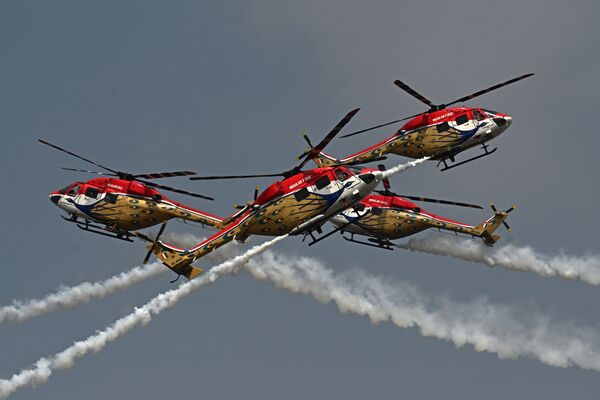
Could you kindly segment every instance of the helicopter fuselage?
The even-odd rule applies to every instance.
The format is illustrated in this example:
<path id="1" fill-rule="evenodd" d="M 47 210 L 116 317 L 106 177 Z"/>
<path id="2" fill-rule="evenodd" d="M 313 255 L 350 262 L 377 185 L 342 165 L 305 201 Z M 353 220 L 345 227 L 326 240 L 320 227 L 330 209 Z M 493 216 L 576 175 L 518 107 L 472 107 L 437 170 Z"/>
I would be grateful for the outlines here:
<path id="1" fill-rule="evenodd" d="M 190 264 L 219 247 L 235 239 L 241 242 L 245 241 L 250 235 L 279 236 L 287 234 L 307 234 L 319 228 L 328 220 L 343 210 L 358 203 L 376 188 L 383 178 L 382 171 L 371 169 L 364 169 L 358 174 L 353 174 L 345 166 L 318 168 L 301 172 L 282 181 L 278 181 L 271 185 L 257 197 L 255 201 L 249 203 L 241 210 L 226 220 L 221 231 L 190 249 L 184 249 L 160 242 L 160 246 L 152 247 L 155 254 L 163 263 L 176 272 L 188 271 Z"/>
<path id="2" fill-rule="evenodd" d="M 73 220 L 80 218 L 84 220 L 103 224 L 115 231 L 132 231 L 147 228 L 173 218 L 179 218 L 214 227 L 220 227 L 222 219 L 213 215 L 194 209 L 183 204 L 171 200 L 156 190 L 136 181 L 111 178 L 98 178 L 83 182 L 75 182 L 60 190 L 52 192 L 49 196 L 53 203 L 70 214 Z"/>
<path id="3" fill-rule="evenodd" d="M 398 196 L 371 194 L 360 202 L 361 208 L 347 209 L 332 218 L 331 222 L 344 232 L 375 238 L 382 243 L 412 235 L 430 228 L 464 234 L 476 237 L 480 237 L 488 244 L 493 244 L 500 237 L 492 236 L 494 231 L 504 220 L 508 213 L 504 212 L 495 212 L 494 216 L 476 226 L 445 218 L 425 211 L 417 205 Z"/>
<path id="4" fill-rule="evenodd" d="M 339 159 L 322 152 L 316 160 L 319 165 L 323 166 L 344 163 L 352 163 L 367 162 L 377 159 L 386 154 L 390 153 L 412 158 L 419 158 L 428 156 L 433 160 L 453 160 L 455 155 L 467 149 L 481 145 L 497 137 L 507 129 L 512 124 L 512 119 L 509 115 L 478 108 L 456 107 L 422 114 L 414 118 L 404 125 L 394 136 L 352 155 L 345 158 Z"/>

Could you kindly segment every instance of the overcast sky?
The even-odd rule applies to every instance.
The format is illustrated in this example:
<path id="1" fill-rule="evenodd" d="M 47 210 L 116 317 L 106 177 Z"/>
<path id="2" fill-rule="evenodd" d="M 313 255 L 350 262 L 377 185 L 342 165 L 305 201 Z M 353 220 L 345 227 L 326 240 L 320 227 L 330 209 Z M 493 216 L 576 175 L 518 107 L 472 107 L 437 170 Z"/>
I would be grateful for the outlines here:
<path id="1" fill-rule="evenodd" d="M 362 107 L 346 132 L 423 111 L 422 105 L 392 84 L 399 78 L 439 104 L 530 71 L 536 76 L 468 103 L 512 115 L 512 127 L 492 143 L 500 149 L 492 156 L 441 174 L 432 162 L 393 177 L 392 186 L 397 192 L 502 206 L 519 205 L 509 219 L 513 233 L 500 232 L 503 242 L 532 246 L 542 253 L 594 254 L 598 252 L 599 140 L 595 127 L 600 65 L 597 1 L 516 1 L 488 2 L 459 0 L 452 2 L 277 1 L 167 2 L 7 1 L 0 3 L 0 130 L 4 142 L 2 158 L 3 267 L 0 271 L 0 305 L 15 298 L 41 297 L 60 285 L 103 279 L 139 264 L 146 252 L 140 243 L 128 244 L 81 232 L 59 218 L 60 211 L 48 201 L 48 193 L 73 181 L 90 178 L 58 169 L 89 166 L 35 142 L 42 137 L 113 168 L 134 172 L 189 169 L 204 174 L 277 172 L 291 167 L 305 147 L 302 131 L 318 141 L 351 108 Z M 574 368 L 556 369 L 529 359 L 508 360 L 420 335 L 416 329 L 401 330 L 388 323 L 373 325 L 365 318 L 342 314 L 332 305 L 325 306 L 308 297 L 282 291 L 243 274 L 202 289 L 140 329 L 135 330 L 97 354 L 82 358 L 72 370 L 57 373 L 47 384 L 15 394 L 14 399 L 190 398 L 328 398 L 359 399 L 384 397 L 474 399 L 539 398 L 597 398 L 600 387 L 599 373 Z M 600 289 L 575 281 L 552 279 L 417 253 L 387 252 L 342 242 L 337 236 L 309 248 L 295 237 L 278 244 L 275 252 L 315 257 L 333 269 L 364 268 L 374 275 L 413 284 L 432 297 L 443 296 L 466 303 L 485 295 L 491 303 L 533 308 L 560 324 L 599 327 L 598 308 Z M 100 329 L 171 286 L 164 275 L 103 300 L 22 323 L 0 325 L 0 377 L 6 377 Z M 174 178 L 171 184 L 217 197 L 215 202 L 172 196 L 202 210 L 225 216 L 234 212 L 230 205 L 250 200 L 255 184 L 266 186 L 272 181 L 193 182 Z M 328 152 L 341 157 L 390 136 L 394 129 L 331 142 Z M 478 224 L 490 211 L 427 206 L 428 211 Z M 205 235 L 207 231 L 171 223 L 169 229 Z M 407 159 L 389 157 L 388 168 Z"/>

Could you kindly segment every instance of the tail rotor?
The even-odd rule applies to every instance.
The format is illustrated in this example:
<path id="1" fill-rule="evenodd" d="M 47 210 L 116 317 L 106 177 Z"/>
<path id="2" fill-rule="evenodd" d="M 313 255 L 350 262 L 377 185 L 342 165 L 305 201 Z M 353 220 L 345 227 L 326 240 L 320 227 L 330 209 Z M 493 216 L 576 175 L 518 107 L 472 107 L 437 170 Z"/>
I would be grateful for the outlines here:
<path id="1" fill-rule="evenodd" d="M 512 205 L 511 207 L 504 211 L 504 213 L 508 214 L 514 210 L 516 209 L 516 205 Z M 507 221 L 504 221 L 502 222 L 506 230 L 509 232 L 512 230 L 510 226 L 505 222 Z M 498 211 L 494 204 L 492 203 L 491 202 L 490 206 L 494 213 L 498 213 Z"/>
<path id="2" fill-rule="evenodd" d="M 167 221 L 166 221 L 162 223 L 158 233 L 155 238 L 146 255 L 143 261 L 143 264 L 147 264 L 152 254 L 158 243 L 160 237 L 164 231 L 166 227 L 167 223 Z"/>

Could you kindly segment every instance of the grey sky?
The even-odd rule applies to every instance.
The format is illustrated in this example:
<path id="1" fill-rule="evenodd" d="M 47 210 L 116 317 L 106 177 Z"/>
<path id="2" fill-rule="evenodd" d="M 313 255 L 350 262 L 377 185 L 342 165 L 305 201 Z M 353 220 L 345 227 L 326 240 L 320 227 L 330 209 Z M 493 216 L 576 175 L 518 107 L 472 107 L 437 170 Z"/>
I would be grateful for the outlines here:
<path id="1" fill-rule="evenodd" d="M 436 102 L 449 100 L 523 73 L 536 72 L 536 76 L 469 103 L 508 113 L 515 119 L 509 130 L 492 144 L 500 147 L 495 155 L 442 174 L 430 163 L 394 177 L 391 184 L 399 192 L 505 206 L 515 203 L 520 207 L 508 219 L 514 231 L 501 240 L 531 246 L 544 253 L 597 253 L 599 140 L 595 126 L 600 64 L 597 2 L 520 1 L 487 2 L 461 1 L 452 2 L 292 2 L 270 1 L 242 2 L 54 2 L 10 1 L 0 4 L 0 127 L 4 140 L 2 159 L 3 267 L 0 273 L 0 303 L 46 294 L 60 285 L 105 278 L 139 264 L 145 252 L 139 243 L 131 245 L 81 233 L 59 218 L 59 211 L 46 199 L 50 191 L 87 176 L 63 172 L 57 167 L 84 167 L 81 163 L 35 142 L 42 137 L 110 166 L 138 173 L 187 168 L 200 173 L 274 172 L 290 167 L 305 146 L 301 131 L 318 140 L 351 108 L 362 107 L 347 131 L 422 111 L 421 105 L 391 84 L 400 78 Z M 598 398 L 599 374 L 578 369 L 555 369 L 528 359 L 506 360 L 422 336 L 414 329 L 400 330 L 390 324 L 371 325 L 366 319 L 341 313 L 308 297 L 280 291 L 242 274 L 207 287 L 95 355 L 86 356 L 71 370 L 57 373 L 46 385 L 16 393 L 14 399 L 207 397 L 212 398 L 370 398 L 381 397 L 487 399 L 524 398 Z M 445 295 L 462 302 L 486 295 L 491 302 L 536 308 L 556 321 L 598 327 L 598 289 L 579 282 L 549 279 L 422 254 L 354 247 L 336 238 L 309 248 L 294 237 L 279 244 L 275 251 L 314 256 L 338 271 L 361 266 L 373 274 L 412 283 L 431 295 Z M 0 377 L 5 377 L 103 327 L 172 285 L 163 276 L 102 300 L 18 324 L 0 326 Z M 219 215 L 231 214 L 231 205 L 249 200 L 255 184 L 268 185 L 268 180 L 202 183 L 173 179 L 172 184 L 217 197 L 216 203 L 174 196 L 191 205 Z M 391 135 L 392 129 L 334 142 L 327 150 L 342 156 Z M 488 213 L 432 206 L 427 209 L 449 217 L 479 223 Z M 406 161 L 398 156 L 387 161 L 388 167 Z M 168 229 L 183 231 L 190 229 L 174 222 Z"/>

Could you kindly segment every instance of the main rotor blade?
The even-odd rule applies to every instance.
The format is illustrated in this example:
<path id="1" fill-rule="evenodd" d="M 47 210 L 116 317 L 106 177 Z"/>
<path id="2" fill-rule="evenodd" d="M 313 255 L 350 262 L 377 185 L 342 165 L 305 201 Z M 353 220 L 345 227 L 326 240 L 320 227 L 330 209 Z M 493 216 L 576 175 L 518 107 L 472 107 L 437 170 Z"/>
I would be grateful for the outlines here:
<path id="1" fill-rule="evenodd" d="M 403 82 L 399 80 L 395 80 L 394 84 L 418 100 L 429 106 L 431 108 L 435 108 L 436 106 L 428 99 L 407 85 Z"/>
<path id="2" fill-rule="evenodd" d="M 194 175 L 197 173 L 190 171 L 177 171 L 173 172 L 162 172 L 158 173 L 140 174 L 134 175 L 134 178 L 155 179 L 172 177 L 185 176 Z"/>
<path id="3" fill-rule="evenodd" d="M 79 169 L 74 168 L 60 167 L 60 169 L 71 171 L 88 173 L 100 175 L 111 176 L 118 176 L 120 175 L 110 173 L 87 170 Z"/>
<path id="4" fill-rule="evenodd" d="M 493 86 L 488 88 L 463 97 L 446 104 L 440 105 L 434 105 L 426 98 L 399 80 L 393 82 L 398 86 L 419 100 L 428 105 L 433 109 L 439 109 L 447 107 L 454 104 L 467 101 L 484 94 L 497 89 L 534 75 L 534 73 L 529 73 Z M 424 113 L 419 113 L 408 117 L 392 121 L 390 122 L 378 125 L 348 134 L 340 136 L 340 138 L 345 138 L 373 130 L 390 125 L 416 117 Z"/>
<path id="5" fill-rule="evenodd" d="M 444 108 L 454 104 L 464 102 L 489 92 L 500 88 L 516 82 L 526 78 L 534 75 L 534 73 L 530 73 L 523 75 L 495 85 L 458 99 L 444 105 Z"/>
<path id="6" fill-rule="evenodd" d="M 330 142 L 340 131 L 356 114 L 361 108 L 356 108 L 347 113 L 341 121 L 322 139 L 320 143 L 313 147 L 311 149 L 299 165 L 292 170 L 299 170 L 309 161 L 315 158 Z"/>
<path id="7" fill-rule="evenodd" d="M 233 179 L 242 179 L 246 178 L 267 177 L 275 177 L 284 176 L 284 173 L 277 173 L 273 174 L 264 174 L 242 175 L 235 175 L 213 176 L 194 176 L 187 179 L 194 180 L 210 180 Z"/>
<path id="8" fill-rule="evenodd" d="M 148 186 L 165 190 L 177 193 L 183 194 L 194 197 L 201 198 L 208 200 L 214 200 L 214 198 L 207 196 L 187 191 L 167 186 L 154 183 L 155 182 L 143 181 L 145 180 L 135 179 L 138 181 Z"/>
<path id="9" fill-rule="evenodd" d="M 41 139 L 38 139 L 38 141 L 44 144 L 75 157 L 104 169 L 118 175 L 120 173 L 119 172 L 109 168 L 90 160 L 76 154 L 72 152 L 55 145 Z"/>
<path id="10" fill-rule="evenodd" d="M 424 113 L 425 112 L 421 112 L 407 117 L 382 124 L 351 133 L 340 136 L 340 138 L 345 138 L 349 137 L 366 132 L 373 130 L 390 125 L 400 122 L 408 120 L 418 116 Z"/>
<path id="11" fill-rule="evenodd" d="M 456 202 L 452 201 L 436 199 L 423 197 L 411 196 L 399 194 L 395 194 L 396 196 L 417 201 L 426 202 L 436 203 L 450 205 L 465 207 L 480 209 L 484 209 L 481 206 L 467 203 Z"/>

